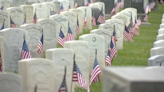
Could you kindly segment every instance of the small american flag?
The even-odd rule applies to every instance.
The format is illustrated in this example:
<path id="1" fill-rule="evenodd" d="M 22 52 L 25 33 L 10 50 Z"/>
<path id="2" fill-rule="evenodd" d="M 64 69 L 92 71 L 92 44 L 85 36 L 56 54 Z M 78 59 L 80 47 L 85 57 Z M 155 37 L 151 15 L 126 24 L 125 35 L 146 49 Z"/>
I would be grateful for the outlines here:
<path id="1" fill-rule="evenodd" d="M 142 23 L 141 18 L 140 20 L 140 15 L 137 20 L 137 24 L 139 27 Z"/>
<path id="2" fill-rule="evenodd" d="M 163 0 L 160 0 L 160 3 L 163 4 Z"/>
<path id="3" fill-rule="evenodd" d="M 56 13 L 54 11 L 50 11 L 50 15 L 54 15 Z"/>
<path id="4" fill-rule="evenodd" d="M 12 20 L 10 16 L 10 18 L 10 28 L 17 28 L 17 26 Z"/>
<path id="5" fill-rule="evenodd" d="M 26 59 L 31 58 L 31 54 L 29 50 L 28 46 L 25 40 L 24 40 L 22 49 L 21 54 L 21 59 Z"/>
<path id="6" fill-rule="evenodd" d="M 106 61 L 105 62 L 109 65 L 107 66 L 111 66 L 111 61 L 110 54 L 110 50 L 109 48 L 108 53 L 106 59 Z"/>
<path id="7" fill-rule="evenodd" d="M 78 6 L 77 0 L 75 3 L 75 8 L 79 7 Z"/>
<path id="8" fill-rule="evenodd" d="M 134 28 L 135 30 L 135 34 L 139 36 L 140 32 L 139 31 L 139 27 L 136 20 L 135 19 L 135 24 Z"/>
<path id="9" fill-rule="evenodd" d="M 36 24 L 37 20 L 36 9 L 34 15 L 33 19 L 33 23 Z"/>
<path id="10" fill-rule="evenodd" d="M 42 34 L 41 38 L 38 44 L 38 52 L 42 58 L 43 56 L 43 34 Z"/>
<path id="11" fill-rule="evenodd" d="M 77 17 L 77 23 L 76 30 L 76 34 L 79 34 L 79 21 Z"/>
<path id="12" fill-rule="evenodd" d="M 62 4 L 60 8 L 60 13 L 64 11 L 64 8 Z"/>
<path id="13" fill-rule="evenodd" d="M 150 9 L 153 9 L 155 5 L 155 2 L 152 0 L 151 0 L 150 5 Z"/>
<path id="14" fill-rule="evenodd" d="M 110 57 L 111 61 L 112 61 L 117 52 L 117 51 L 115 47 L 115 34 L 113 32 L 113 34 L 110 45 Z"/>
<path id="15" fill-rule="evenodd" d="M 145 9 L 145 12 L 146 14 L 151 11 L 149 4 L 148 4 Z"/>
<path id="16" fill-rule="evenodd" d="M 125 26 L 124 36 L 130 41 L 133 42 L 133 35 L 130 33 L 129 32 L 127 27 Z"/>
<path id="17" fill-rule="evenodd" d="M 3 6 L 1 6 L 0 10 L 3 10 Z"/>
<path id="18" fill-rule="evenodd" d="M 96 23 L 95 17 L 93 15 L 92 18 L 92 24 L 93 26 L 97 26 Z"/>
<path id="19" fill-rule="evenodd" d="M 112 17 L 115 13 L 115 6 L 110 13 L 110 14 Z"/>
<path id="20" fill-rule="evenodd" d="M 148 20 L 149 11 L 145 16 L 143 20 L 147 22 Z"/>
<path id="21" fill-rule="evenodd" d="M 92 3 L 95 3 L 95 0 L 92 0 Z"/>
<path id="22" fill-rule="evenodd" d="M 65 67 L 65 71 L 62 83 L 60 87 L 58 92 L 69 92 L 67 91 L 66 78 L 66 69 Z"/>
<path id="23" fill-rule="evenodd" d="M 0 30 L 4 29 L 5 19 L 4 21 Z"/>
<path id="24" fill-rule="evenodd" d="M 67 41 L 70 41 L 75 40 L 75 39 L 70 27 L 69 27 L 67 35 Z"/>
<path id="25" fill-rule="evenodd" d="M 102 9 L 98 18 L 97 22 L 101 23 L 105 23 L 105 17 L 103 13 L 103 9 Z"/>
<path id="26" fill-rule="evenodd" d="M 66 42 L 66 39 L 62 31 L 60 30 L 58 41 L 58 45 L 59 43 L 63 48 L 64 46 L 64 42 Z"/>
<path id="27" fill-rule="evenodd" d="M 86 81 L 78 67 L 75 61 L 74 61 L 73 74 L 73 76 L 72 81 L 75 82 L 77 81 L 81 87 L 82 87 L 88 91 L 86 92 L 90 92 L 90 90 L 89 86 L 88 86 Z"/>
<path id="28" fill-rule="evenodd" d="M 23 24 L 26 24 L 26 14 L 24 20 Z"/>
<path id="29" fill-rule="evenodd" d="M 87 27 L 87 22 L 86 13 L 85 13 L 83 25 L 85 27 Z"/>
<path id="30" fill-rule="evenodd" d="M 94 82 L 100 82 L 99 77 L 100 72 L 101 73 L 100 67 L 97 60 L 97 57 L 95 57 L 95 59 L 93 69 L 91 75 L 90 81 L 90 85 Z"/>
<path id="31" fill-rule="evenodd" d="M 133 18 L 132 17 L 133 17 L 131 13 L 131 17 L 130 23 L 131 21 L 131 26 L 133 26 Z"/>

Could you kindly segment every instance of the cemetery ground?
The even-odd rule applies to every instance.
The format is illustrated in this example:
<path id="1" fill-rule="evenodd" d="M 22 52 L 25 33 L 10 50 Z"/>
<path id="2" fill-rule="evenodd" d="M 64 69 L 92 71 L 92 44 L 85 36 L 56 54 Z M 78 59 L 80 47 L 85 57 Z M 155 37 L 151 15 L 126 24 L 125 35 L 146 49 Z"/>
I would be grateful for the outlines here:
<path id="1" fill-rule="evenodd" d="M 148 66 L 148 59 L 150 56 L 150 50 L 153 46 L 153 42 L 156 41 L 156 37 L 158 32 L 159 26 L 161 23 L 162 16 L 164 12 L 164 5 L 158 4 L 158 11 L 153 11 L 149 13 L 149 18 L 148 22 L 151 23 L 151 26 L 141 25 L 140 28 L 140 35 L 138 36 L 135 35 L 133 38 L 134 39 L 134 43 L 132 43 L 129 41 L 124 41 L 124 45 L 123 50 L 118 50 L 117 52 L 117 56 L 113 59 L 112 64 L 112 66 L 146 66 L 144 67 Z M 102 90 L 102 86 L 101 82 L 99 83 L 93 83 L 90 87 L 91 92 L 101 92 Z M 78 35 L 76 39 L 77 41 L 81 35 L 86 34 L 90 34 L 90 30 L 86 30 L 84 29 L 82 34 Z M 75 92 L 88 92 L 84 89 L 82 88 L 77 88 L 76 87 Z M 99 27 L 93 27 L 93 29 L 97 29 Z M 57 47 L 59 48 L 63 48 L 62 47 L 58 45 Z"/>
<path id="2" fill-rule="evenodd" d="M 140 28 L 140 35 L 138 36 L 135 35 L 133 39 L 134 39 L 134 43 L 132 43 L 129 41 L 124 41 L 124 46 L 123 50 L 118 50 L 117 52 L 117 56 L 113 59 L 112 64 L 112 66 L 146 66 L 144 67 L 148 66 L 148 59 L 150 56 L 150 50 L 153 46 L 153 42 L 156 41 L 156 37 L 158 33 L 159 26 L 161 23 L 162 16 L 164 12 L 164 5 L 158 4 L 158 11 L 153 11 L 149 13 L 149 18 L 148 22 L 151 23 L 151 26 L 141 25 Z M 94 83 L 90 86 L 91 92 L 101 92 L 102 85 L 101 82 L 99 83 Z M 86 89 L 79 88 L 77 88 L 75 92 L 88 92 L 84 90 Z M 83 34 L 81 34 L 79 35 L 88 34 L 90 33 L 90 30 L 83 30 Z M 97 29 L 97 27 L 92 28 L 95 29 Z"/>

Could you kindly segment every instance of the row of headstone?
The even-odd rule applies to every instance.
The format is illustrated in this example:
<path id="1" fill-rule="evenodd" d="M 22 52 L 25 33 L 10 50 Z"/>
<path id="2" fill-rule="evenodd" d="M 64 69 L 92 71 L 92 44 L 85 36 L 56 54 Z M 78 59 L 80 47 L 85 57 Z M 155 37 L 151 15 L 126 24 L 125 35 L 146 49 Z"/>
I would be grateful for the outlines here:
<path id="1" fill-rule="evenodd" d="M 164 61 L 164 49 L 163 51 L 164 47 L 164 26 L 162 25 L 164 25 L 162 21 L 164 19 L 162 15 L 162 18 L 161 23 L 158 30 L 158 35 L 156 36 L 156 40 L 153 44 L 153 48 L 151 48 L 150 53 L 150 58 L 148 60 L 148 66 L 163 66 L 164 64 L 163 59 Z"/>

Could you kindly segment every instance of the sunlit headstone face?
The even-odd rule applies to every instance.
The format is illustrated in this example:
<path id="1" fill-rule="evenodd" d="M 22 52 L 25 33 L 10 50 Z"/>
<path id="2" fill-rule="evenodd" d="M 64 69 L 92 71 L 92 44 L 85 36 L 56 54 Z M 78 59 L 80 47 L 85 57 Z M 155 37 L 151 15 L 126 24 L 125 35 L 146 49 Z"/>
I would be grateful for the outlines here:
<path id="1" fill-rule="evenodd" d="M 10 14 L 12 20 L 15 24 L 19 26 L 23 24 L 24 20 L 24 15 L 22 11 L 18 10 L 13 10 L 15 11 L 11 11 Z"/>

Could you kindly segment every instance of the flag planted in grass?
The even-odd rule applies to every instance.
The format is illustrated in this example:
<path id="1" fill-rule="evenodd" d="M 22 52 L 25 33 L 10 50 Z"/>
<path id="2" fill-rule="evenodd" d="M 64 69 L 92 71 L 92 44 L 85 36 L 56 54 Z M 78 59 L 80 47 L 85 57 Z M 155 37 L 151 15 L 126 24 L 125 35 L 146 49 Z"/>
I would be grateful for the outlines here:
<path id="1" fill-rule="evenodd" d="M 96 54 L 94 63 L 93 68 L 91 75 L 90 81 L 90 85 L 94 82 L 100 82 L 99 74 L 101 73 L 101 72 L 99 64 L 97 60 L 97 51 L 96 49 Z"/>
<path id="2" fill-rule="evenodd" d="M 60 87 L 58 92 L 69 92 L 67 91 L 66 78 L 66 68 L 65 66 L 65 71 L 64 75 L 61 86 Z"/>
<path id="3" fill-rule="evenodd" d="M 62 4 L 60 8 L 60 13 L 64 11 L 64 8 Z"/>
<path id="4" fill-rule="evenodd" d="M 127 27 L 125 26 L 124 36 L 130 41 L 133 42 L 133 36 L 129 31 Z"/>
<path id="5" fill-rule="evenodd" d="M 31 58 L 31 54 L 29 50 L 28 46 L 25 40 L 25 38 L 23 44 L 23 45 L 21 53 L 21 59 L 26 59 Z"/>
<path id="6" fill-rule="evenodd" d="M 87 90 L 87 92 L 90 92 L 90 89 L 88 85 L 87 86 L 87 82 L 81 72 L 74 59 L 73 75 L 71 76 L 73 76 L 72 81 L 74 82 L 78 82 L 80 86 Z"/>
<path id="7" fill-rule="evenodd" d="M 71 30 L 70 26 L 69 25 L 67 36 L 67 41 L 70 41 L 75 40 L 74 36 Z"/>
<path id="8" fill-rule="evenodd" d="M 66 42 L 66 39 L 62 31 L 60 30 L 58 41 L 58 44 L 62 46 L 63 48 L 64 46 L 64 42 Z"/>
<path id="9" fill-rule="evenodd" d="M 105 62 L 109 65 L 107 66 L 111 66 L 111 63 L 113 59 L 117 52 L 115 45 L 115 41 L 117 41 L 117 39 L 115 35 L 115 31 L 114 30 L 113 34 L 110 44 L 110 46 L 108 50 L 108 55 L 107 53 L 106 61 Z"/>
<path id="10" fill-rule="evenodd" d="M 42 58 L 43 56 L 43 32 L 40 40 L 38 44 L 38 52 Z"/>

